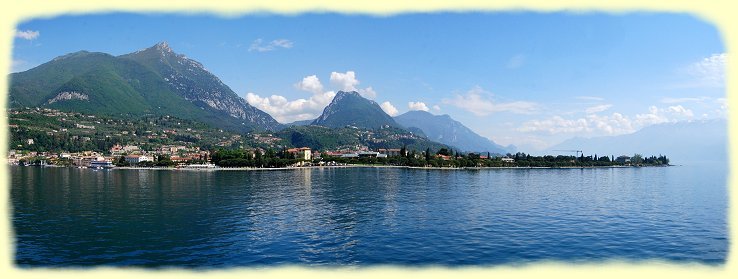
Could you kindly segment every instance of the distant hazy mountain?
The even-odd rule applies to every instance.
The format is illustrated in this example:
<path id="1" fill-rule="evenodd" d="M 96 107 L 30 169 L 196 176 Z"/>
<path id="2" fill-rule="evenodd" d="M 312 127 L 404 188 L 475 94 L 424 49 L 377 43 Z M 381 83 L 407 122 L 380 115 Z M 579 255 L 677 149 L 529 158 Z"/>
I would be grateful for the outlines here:
<path id="1" fill-rule="evenodd" d="M 145 114 L 168 115 L 205 122 L 214 126 L 242 131 L 257 129 L 276 130 L 282 126 L 266 113 L 250 105 L 196 61 L 173 52 L 166 43 L 160 43 L 149 48 L 117 57 L 103 53 L 81 51 L 61 56 L 30 70 L 10 75 L 10 107 L 47 107 L 70 111 L 92 113 L 141 115 Z"/>
<path id="2" fill-rule="evenodd" d="M 669 157 L 674 164 L 687 164 L 692 161 L 725 161 L 727 157 L 727 120 L 708 120 L 703 121 L 668 123 L 649 126 L 631 134 L 615 136 L 588 138 L 573 138 L 547 149 L 544 153 L 555 154 L 563 153 L 553 150 L 582 150 L 586 155 L 595 154 L 599 156 L 608 155 L 627 155 L 632 156 L 635 152 L 646 156 L 663 154 Z"/>
<path id="3" fill-rule="evenodd" d="M 434 115 L 425 111 L 410 111 L 393 118 L 401 125 L 408 128 L 414 127 L 419 129 L 431 140 L 453 146 L 467 152 L 488 152 L 504 154 L 508 152 L 515 152 L 514 147 L 504 147 L 490 140 L 475 133 L 461 123 L 453 119 L 447 115 Z"/>
<path id="4" fill-rule="evenodd" d="M 310 125 L 314 120 L 312 119 L 308 119 L 310 120 L 300 120 L 289 123 L 283 124 L 287 127 L 300 126 L 305 126 Z"/>
<path id="5" fill-rule="evenodd" d="M 339 91 L 331 102 L 324 110 L 321 116 L 314 120 L 311 124 L 316 125 L 334 128 L 346 127 L 347 125 L 361 128 L 378 129 L 383 126 L 400 127 L 391 116 L 385 113 L 377 103 L 364 98 L 354 91 L 350 92 Z"/>

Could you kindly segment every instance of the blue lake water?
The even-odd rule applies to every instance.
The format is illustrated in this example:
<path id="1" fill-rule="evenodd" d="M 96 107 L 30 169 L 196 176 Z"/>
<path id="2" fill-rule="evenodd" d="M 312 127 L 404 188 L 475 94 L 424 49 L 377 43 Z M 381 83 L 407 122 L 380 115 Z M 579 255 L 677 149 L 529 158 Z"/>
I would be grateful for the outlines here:
<path id="1" fill-rule="evenodd" d="M 266 171 L 189 171 L 119 170 L 99 171 L 71 168 L 10 167 L 11 183 L 12 223 L 16 239 L 15 262 L 22 267 L 53 266 L 93 266 L 194 267 L 198 268 L 294 264 L 314 266 L 390 264 L 408 266 L 440 265 L 449 266 L 521 264 L 547 260 L 577 263 L 610 260 L 658 260 L 712 264 L 725 264 L 729 244 L 726 217 L 727 205 L 727 168 L 723 163 L 710 165 L 637 168 L 563 169 L 430 170 L 389 168 L 333 168 Z"/>

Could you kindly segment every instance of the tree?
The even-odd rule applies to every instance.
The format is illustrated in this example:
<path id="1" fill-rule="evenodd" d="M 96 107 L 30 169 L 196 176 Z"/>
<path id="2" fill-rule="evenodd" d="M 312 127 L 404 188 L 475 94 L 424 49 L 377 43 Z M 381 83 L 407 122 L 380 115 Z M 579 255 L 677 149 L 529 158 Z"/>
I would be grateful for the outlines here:
<path id="1" fill-rule="evenodd" d="M 445 148 L 441 148 L 437 153 L 437 154 L 446 156 L 450 156 L 452 154 L 449 150 Z"/>
<path id="2" fill-rule="evenodd" d="M 631 159 L 631 163 L 634 164 L 641 164 L 643 161 L 643 156 L 640 154 L 634 154 L 632 158 Z"/>
<path id="3" fill-rule="evenodd" d="M 430 161 L 430 148 L 427 148 L 425 154 L 425 158 L 426 162 Z"/>

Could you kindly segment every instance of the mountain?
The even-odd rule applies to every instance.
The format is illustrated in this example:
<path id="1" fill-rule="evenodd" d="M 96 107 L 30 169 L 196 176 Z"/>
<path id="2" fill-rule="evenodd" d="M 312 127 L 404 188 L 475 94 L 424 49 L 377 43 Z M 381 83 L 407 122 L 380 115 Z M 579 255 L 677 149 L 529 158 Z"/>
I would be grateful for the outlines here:
<path id="1" fill-rule="evenodd" d="M 218 127 L 236 131 L 265 130 L 277 130 L 283 127 L 268 114 L 252 106 L 238 96 L 218 78 L 209 72 L 198 62 L 172 51 L 166 43 L 162 42 L 146 49 L 119 56 L 96 52 L 81 51 L 61 56 L 27 71 L 10 75 L 10 107 L 46 107 L 69 111 L 98 114 L 146 115 L 146 114 L 167 115 L 203 122 Z"/>
<path id="2" fill-rule="evenodd" d="M 714 120 L 668 123 L 648 126 L 634 133 L 625 135 L 589 138 L 573 138 L 549 148 L 545 152 L 549 154 L 561 154 L 555 150 L 582 150 L 586 155 L 595 154 L 601 156 L 606 155 L 626 155 L 631 156 L 636 153 L 646 156 L 663 154 L 670 158 L 672 164 L 688 164 L 692 162 L 721 161 L 727 161 L 727 120 L 714 119 Z"/>
<path id="3" fill-rule="evenodd" d="M 310 125 L 316 125 L 334 128 L 338 128 L 348 126 L 354 126 L 359 128 L 378 129 L 388 126 L 393 127 L 400 127 L 391 116 L 385 113 L 377 103 L 364 98 L 354 91 L 350 92 L 339 91 L 331 102 L 324 110 L 321 116 L 314 120 Z"/>
<path id="4" fill-rule="evenodd" d="M 304 126 L 311 125 L 311 123 L 315 120 L 311 119 L 308 119 L 310 120 L 300 120 L 289 123 L 283 124 L 287 127 L 300 126 Z"/>
<path id="5" fill-rule="evenodd" d="M 418 128 L 431 140 L 458 148 L 462 151 L 471 152 L 488 152 L 504 154 L 508 152 L 515 152 L 514 146 L 504 147 L 490 140 L 475 133 L 461 123 L 453 119 L 447 115 L 434 115 L 425 111 L 410 111 L 395 117 L 396 122 L 405 127 L 410 128 Z"/>

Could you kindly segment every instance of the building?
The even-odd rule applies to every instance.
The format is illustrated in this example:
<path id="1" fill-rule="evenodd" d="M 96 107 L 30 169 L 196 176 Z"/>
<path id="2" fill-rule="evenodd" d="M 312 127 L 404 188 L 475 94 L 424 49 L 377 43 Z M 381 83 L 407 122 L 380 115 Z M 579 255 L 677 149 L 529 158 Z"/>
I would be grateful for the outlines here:
<path id="1" fill-rule="evenodd" d="M 287 152 L 295 155 L 297 159 L 304 160 L 308 160 L 306 161 L 312 160 L 312 153 L 310 148 L 308 147 L 302 147 L 300 148 L 296 148 L 288 149 Z"/>
<path id="2" fill-rule="evenodd" d="M 402 149 L 377 149 L 378 152 L 382 154 L 386 154 L 388 156 L 404 156 L 407 154 L 401 154 Z"/>
<path id="3" fill-rule="evenodd" d="M 444 155 L 438 154 L 436 155 L 435 156 L 435 157 L 440 158 L 443 160 L 451 160 L 451 156 L 449 155 Z"/>
<path id="4" fill-rule="evenodd" d="M 132 164 L 135 164 L 148 161 L 151 162 L 153 162 L 154 161 L 152 157 L 144 155 L 127 155 L 129 156 L 125 156 L 125 161 Z"/>
<path id="5" fill-rule="evenodd" d="M 98 157 L 93 160 L 90 161 L 88 166 L 91 168 L 112 168 L 114 167 L 112 161 L 106 158 L 102 157 Z"/>
<path id="6" fill-rule="evenodd" d="M 507 163 L 511 163 L 515 161 L 513 158 L 506 157 L 502 157 L 504 158 L 501 158 L 502 162 Z"/>

